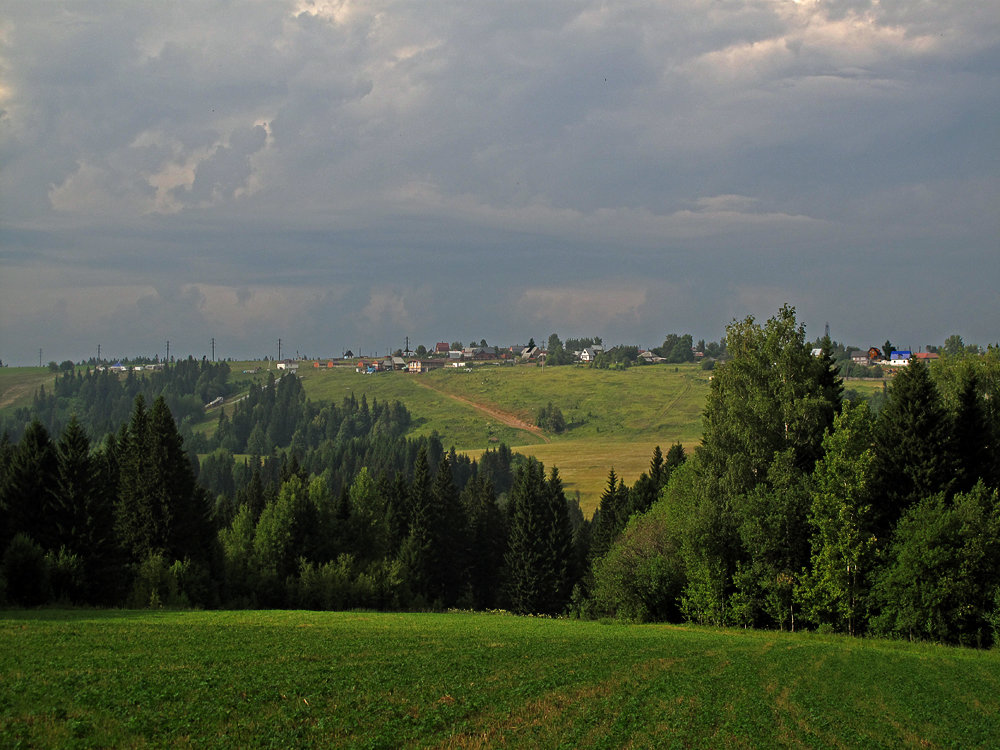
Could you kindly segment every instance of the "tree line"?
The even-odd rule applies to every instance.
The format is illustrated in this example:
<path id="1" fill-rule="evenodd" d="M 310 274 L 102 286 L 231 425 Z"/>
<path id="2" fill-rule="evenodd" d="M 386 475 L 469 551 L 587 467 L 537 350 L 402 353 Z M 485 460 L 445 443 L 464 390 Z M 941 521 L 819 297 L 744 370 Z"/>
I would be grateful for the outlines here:
<path id="1" fill-rule="evenodd" d="M 809 627 L 853 634 L 870 633 L 987 646 L 1000 635 L 1000 362 L 1000 350 L 992 346 L 983 356 L 944 358 L 932 369 L 916 360 L 894 376 L 877 416 L 863 400 L 845 401 L 828 339 L 819 357 L 813 357 L 791 307 L 761 325 L 750 317 L 727 328 L 728 361 L 716 368 L 705 412 L 703 441 L 646 513 L 636 514 L 594 568 L 593 612 L 635 619 L 688 620 L 707 624 L 790 629 Z"/>
<path id="2" fill-rule="evenodd" d="M 851 634 L 879 634 L 987 646 L 1000 634 L 1000 349 L 944 356 L 931 367 L 917 361 L 897 372 L 876 413 L 863 398 L 846 397 L 828 339 L 816 358 L 789 306 L 761 325 L 750 317 L 727 327 L 726 359 L 715 371 L 705 409 L 703 441 L 689 457 L 680 445 L 654 450 L 649 469 L 630 487 L 611 469 L 598 509 L 589 521 L 565 494 L 558 471 L 499 446 L 474 460 L 444 449 L 439 437 L 405 438 L 413 419 L 402 405 L 347 397 L 338 405 L 309 403 L 296 377 L 270 378 L 220 417 L 214 434 L 184 440 L 162 392 L 151 404 L 138 392 L 126 422 L 92 446 L 79 419 L 70 419 L 55 440 L 40 420 L 30 422 L 18 442 L 0 439 L 0 594 L 10 603 L 31 605 L 48 601 L 100 604 L 409 609 L 464 607 L 786 629 L 815 628 Z M 555 407 L 545 407 L 538 421 L 558 419 Z"/>

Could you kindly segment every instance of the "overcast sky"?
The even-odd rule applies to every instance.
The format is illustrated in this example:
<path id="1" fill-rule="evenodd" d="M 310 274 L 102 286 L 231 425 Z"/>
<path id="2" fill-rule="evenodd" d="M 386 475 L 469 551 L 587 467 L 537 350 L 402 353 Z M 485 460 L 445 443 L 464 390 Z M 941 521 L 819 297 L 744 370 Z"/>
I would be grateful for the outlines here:
<path id="1" fill-rule="evenodd" d="M 529 337 L 602 335 L 606 341 L 656 346 L 672 331 L 715 340 L 734 317 L 768 318 L 786 301 L 796 307 L 811 339 L 829 322 L 834 339 L 865 346 L 889 339 L 900 348 L 939 344 L 952 332 L 981 344 L 1000 340 L 1000 5 L 994 0 L 919 2 L 912 0 L 745 0 L 454 2 L 47 2 L 6 0 L 0 19 L 0 359 L 12 365 L 54 360 L 146 354 L 208 355 L 213 336 L 218 357 L 273 356 L 280 336 L 284 354 L 333 355 L 455 340 L 524 343 Z"/>

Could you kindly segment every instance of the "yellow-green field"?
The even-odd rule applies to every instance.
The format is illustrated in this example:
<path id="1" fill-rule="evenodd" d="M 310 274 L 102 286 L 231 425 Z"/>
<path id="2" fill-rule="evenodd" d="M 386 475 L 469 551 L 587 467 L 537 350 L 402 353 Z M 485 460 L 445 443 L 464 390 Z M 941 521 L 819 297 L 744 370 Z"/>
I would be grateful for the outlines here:
<path id="1" fill-rule="evenodd" d="M 31 405 L 35 393 L 40 386 L 44 385 L 47 389 L 51 388 L 55 380 L 55 374 L 46 367 L 0 367 L 0 409 L 14 408 Z"/>
<path id="2" fill-rule="evenodd" d="M 655 445 L 665 450 L 678 440 L 689 450 L 701 439 L 701 414 L 708 391 L 710 373 L 695 365 L 659 366 L 614 371 L 575 367 L 508 367 L 486 366 L 413 375 L 400 372 L 364 376 L 346 368 L 333 369 L 301 367 L 299 372 L 309 399 L 340 401 L 345 395 L 402 401 L 418 420 L 411 434 L 424 435 L 437 431 L 445 444 L 474 456 L 498 440 L 544 462 L 547 467 L 558 466 L 568 495 L 579 492 L 581 505 L 588 515 L 596 508 L 610 467 L 631 483 L 647 468 Z M 550 402 L 560 408 L 570 429 L 561 434 L 537 434 L 504 423 L 504 417 L 533 425 L 537 410 Z"/>

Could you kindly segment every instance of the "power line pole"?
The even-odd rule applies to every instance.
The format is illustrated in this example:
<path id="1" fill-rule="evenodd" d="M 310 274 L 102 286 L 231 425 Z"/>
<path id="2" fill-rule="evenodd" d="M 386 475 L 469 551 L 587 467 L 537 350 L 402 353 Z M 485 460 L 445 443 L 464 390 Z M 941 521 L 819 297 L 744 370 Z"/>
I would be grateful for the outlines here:
<path id="1" fill-rule="evenodd" d="M 42 367 L 42 348 L 39 348 L 39 367 Z"/>
<path id="2" fill-rule="evenodd" d="M 213 336 L 211 340 L 212 356 L 212 361 L 215 362 L 215 340 Z"/>
<path id="3" fill-rule="evenodd" d="M 170 343 L 168 339 L 166 342 L 166 355 L 165 364 L 169 364 L 169 360 L 170 358 L 169 353 Z"/>
<path id="4" fill-rule="evenodd" d="M 278 338 L 278 354 L 277 361 L 281 362 L 281 342 L 282 344 L 281 338 Z"/>
<path id="5" fill-rule="evenodd" d="M 97 349 L 97 363 L 100 364 L 101 356 L 101 346 L 102 345 L 98 344 Z"/>

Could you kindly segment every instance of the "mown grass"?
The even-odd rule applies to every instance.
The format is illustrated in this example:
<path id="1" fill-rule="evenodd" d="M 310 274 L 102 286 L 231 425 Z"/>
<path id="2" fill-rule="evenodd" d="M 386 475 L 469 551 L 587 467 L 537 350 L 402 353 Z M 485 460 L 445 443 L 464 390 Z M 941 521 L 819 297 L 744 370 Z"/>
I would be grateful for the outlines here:
<path id="1" fill-rule="evenodd" d="M 634 626 L 476 614 L 397 614 L 290 612 L 148 612 L 43 611 L 0 613 L 0 744 L 9 747 L 489 747 L 989 747 L 1000 737 L 1000 653 L 803 634 L 714 630 L 673 626 Z"/>

